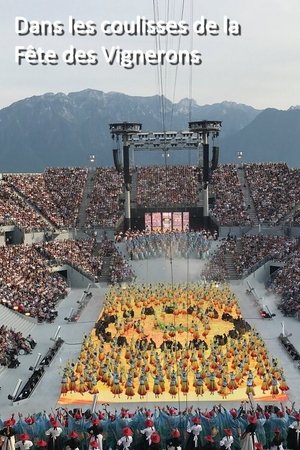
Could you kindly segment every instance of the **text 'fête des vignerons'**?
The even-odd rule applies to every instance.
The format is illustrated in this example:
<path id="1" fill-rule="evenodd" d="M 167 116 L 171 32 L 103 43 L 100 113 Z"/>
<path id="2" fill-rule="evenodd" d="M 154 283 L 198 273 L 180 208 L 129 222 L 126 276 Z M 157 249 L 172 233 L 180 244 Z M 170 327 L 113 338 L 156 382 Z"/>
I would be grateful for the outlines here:
<path id="1" fill-rule="evenodd" d="M 19 15 L 15 19 L 15 32 L 20 39 L 30 36 L 50 37 L 55 38 L 64 37 L 85 37 L 96 38 L 100 35 L 107 37 L 116 36 L 121 40 L 125 37 L 154 37 L 153 44 L 156 37 L 173 36 L 187 37 L 192 34 L 200 37 L 225 35 L 229 37 L 241 36 L 242 31 L 241 26 L 237 21 L 225 16 L 221 24 L 202 15 L 191 24 L 183 20 L 154 21 L 143 16 L 138 16 L 132 20 L 104 20 L 98 23 L 92 20 L 80 20 L 70 15 L 66 22 L 59 20 L 54 21 L 29 19 Z M 123 48 L 122 43 L 108 47 L 101 44 L 99 38 L 95 43 L 95 48 L 84 49 L 74 45 L 71 41 L 61 53 L 52 48 L 46 48 L 32 44 L 15 46 L 15 62 L 20 66 L 26 64 L 33 66 L 56 66 L 61 62 L 69 66 L 88 65 L 94 66 L 101 63 L 112 65 L 119 65 L 126 69 L 132 69 L 137 66 L 144 65 L 194 65 L 198 66 L 202 64 L 202 52 L 197 49 L 190 50 L 168 49 L 163 50 L 158 48 L 144 50 Z"/>

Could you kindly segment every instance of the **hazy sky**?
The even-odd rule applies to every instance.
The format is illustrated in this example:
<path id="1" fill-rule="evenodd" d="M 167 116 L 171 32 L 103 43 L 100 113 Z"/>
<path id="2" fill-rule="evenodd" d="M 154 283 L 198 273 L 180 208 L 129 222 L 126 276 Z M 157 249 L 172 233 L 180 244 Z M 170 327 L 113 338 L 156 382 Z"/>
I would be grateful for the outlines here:
<path id="1" fill-rule="evenodd" d="M 71 92 L 91 88 L 105 91 L 118 91 L 133 95 L 145 96 L 158 94 L 162 91 L 171 100 L 179 100 L 190 95 L 200 104 L 220 102 L 225 100 L 248 104 L 258 108 L 272 107 L 285 109 L 292 105 L 300 104 L 300 4 L 299 0 L 186 0 L 0 0 L 1 60 L 0 82 L 1 87 L 0 108 L 23 98 L 48 92 Z M 104 61 L 101 46 L 108 50 L 117 45 L 124 49 L 140 49 L 144 51 L 156 48 L 155 36 L 105 36 L 99 28 L 103 20 L 136 20 L 136 16 L 144 16 L 148 19 L 173 20 L 179 22 L 183 10 L 183 18 L 192 30 L 192 24 L 203 16 L 218 23 L 221 28 L 219 36 L 198 36 L 192 32 L 187 36 L 178 37 L 170 36 L 161 38 L 158 45 L 161 50 L 171 49 L 198 50 L 202 55 L 202 64 L 198 66 L 164 66 L 159 73 L 157 66 L 140 66 L 128 71 L 116 63 L 110 66 Z M 60 20 L 65 26 L 65 34 L 61 36 L 18 36 L 15 30 L 15 19 L 17 15 L 30 20 Z M 20 66 L 15 63 L 15 46 L 30 46 L 54 50 L 60 57 L 58 66 L 31 66 L 25 62 Z M 72 45 L 85 51 L 92 49 L 100 55 L 98 64 L 93 66 L 68 66 L 61 61 L 61 53 Z M 71 36 L 67 28 L 69 16 L 85 21 L 92 20 L 97 24 L 97 36 Z M 222 32 L 224 15 L 239 22 L 242 28 L 242 36 L 227 36 Z M 153 3 L 158 6 L 159 11 L 153 12 Z M 157 81 L 160 72 L 161 84 Z"/>

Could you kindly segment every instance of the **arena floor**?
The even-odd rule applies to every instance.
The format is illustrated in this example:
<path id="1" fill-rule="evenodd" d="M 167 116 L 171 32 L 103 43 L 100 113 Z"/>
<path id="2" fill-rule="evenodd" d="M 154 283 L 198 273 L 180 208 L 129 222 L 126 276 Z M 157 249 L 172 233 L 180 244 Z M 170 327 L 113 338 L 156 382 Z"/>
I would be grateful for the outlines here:
<path id="1" fill-rule="evenodd" d="M 59 315 L 54 324 L 36 325 L 31 334 L 38 343 L 32 355 L 20 357 L 21 364 L 18 369 L 7 369 L 0 377 L 0 407 L 1 419 L 13 413 L 20 412 L 24 414 L 57 408 L 61 406 L 68 408 L 76 406 L 85 407 L 91 407 L 91 398 L 85 399 L 84 395 L 77 395 L 75 399 L 67 397 L 60 399 L 61 379 L 67 361 L 76 358 L 80 351 L 84 334 L 89 334 L 102 308 L 107 285 L 102 285 L 93 289 L 93 295 L 88 305 L 77 323 L 67 323 L 64 319 L 83 293 L 81 289 L 72 290 L 67 298 L 62 301 L 59 307 Z M 288 398 L 277 398 L 285 403 L 293 402 L 300 406 L 300 391 L 299 387 L 300 371 L 293 363 L 279 343 L 278 337 L 282 330 L 282 316 L 275 308 L 276 298 L 265 291 L 264 286 L 257 282 L 255 277 L 251 277 L 251 282 L 262 302 L 268 306 L 271 311 L 277 314 L 273 319 L 261 319 L 258 313 L 258 308 L 252 296 L 246 295 L 247 281 L 231 283 L 231 288 L 238 298 L 243 317 L 260 332 L 271 355 L 277 357 L 279 361 L 279 365 L 283 366 L 287 383 L 290 388 L 288 392 Z M 137 282 L 143 283 L 166 282 L 180 282 L 184 283 L 197 281 L 204 265 L 204 261 L 196 260 L 173 260 L 171 272 L 170 261 L 162 259 L 133 261 L 132 264 L 137 276 Z M 66 341 L 41 381 L 29 399 L 12 405 L 7 396 L 12 393 L 18 379 L 26 380 L 30 375 L 29 366 L 34 364 L 38 353 L 44 354 L 52 344 L 51 337 L 60 325 L 60 336 Z M 181 404 L 189 405 L 194 404 L 204 408 L 221 401 L 216 395 L 208 395 L 203 398 L 195 398 L 189 395 L 177 398 L 174 403 L 180 407 Z M 285 328 L 286 333 L 291 334 L 290 340 L 300 351 L 300 336 L 299 323 L 292 318 L 284 318 Z M 123 398 L 108 399 L 100 392 L 97 397 L 99 408 L 104 403 L 109 403 L 113 400 L 113 408 L 124 406 Z M 243 395 L 236 398 L 221 399 L 222 402 L 230 407 L 239 403 Z M 151 407 L 158 401 L 150 395 L 144 399 L 143 405 Z M 140 399 L 132 399 L 131 405 L 132 409 L 141 404 Z M 267 397 L 263 399 L 259 397 L 259 402 L 264 401 L 273 403 L 274 399 Z M 170 399 L 159 399 L 161 405 L 165 403 L 170 404 Z"/>

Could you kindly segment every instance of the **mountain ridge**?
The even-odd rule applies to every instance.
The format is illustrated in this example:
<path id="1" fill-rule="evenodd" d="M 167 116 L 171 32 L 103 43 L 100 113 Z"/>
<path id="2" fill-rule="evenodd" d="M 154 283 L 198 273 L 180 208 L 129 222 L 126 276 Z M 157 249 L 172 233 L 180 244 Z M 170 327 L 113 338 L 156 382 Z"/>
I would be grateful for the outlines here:
<path id="1" fill-rule="evenodd" d="M 187 129 L 189 120 L 219 120 L 223 122 L 219 141 L 221 145 L 221 161 L 234 161 L 236 149 L 249 151 L 244 141 L 246 135 L 253 146 L 252 134 L 257 139 L 257 129 L 263 130 L 260 126 L 260 121 L 265 121 L 264 110 L 257 110 L 251 106 L 226 100 L 219 103 L 199 105 L 193 100 L 184 98 L 174 104 L 168 99 L 155 95 L 147 97 L 129 95 L 117 92 L 105 92 L 89 88 L 82 91 L 66 93 L 61 92 L 53 93 L 49 92 L 20 100 L 0 110 L 0 151 L 2 172 L 28 172 L 43 171 L 46 167 L 69 166 L 84 166 L 88 164 L 90 154 L 96 154 L 96 165 L 113 166 L 112 151 L 113 144 L 109 130 L 109 123 L 128 121 L 141 122 L 145 131 L 152 130 L 161 131 L 162 127 L 161 103 L 163 102 L 165 114 L 164 121 L 166 129 L 175 130 Z M 160 163 L 162 158 L 153 152 L 144 153 L 139 156 L 143 164 Z M 177 152 L 170 159 L 170 163 L 182 163 L 185 157 L 182 152 Z M 271 109 L 281 114 L 285 112 L 297 116 L 300 111 L 296 106 L 286 111 Z M 272 135 L 271 127 L 264 124 L 264 128 Z M 273 115 L 272 120 L 278 125 L 279 120 Z M 267 158 L 270 152 L 266 147 L 265 154 Z M 287 131 L 292 136 L 293 132 Z M 263 142 L 269 141 L 264 138 Z"/>
<path id="2" fill-rule="evenodd" d="M 274 108 L 267 108 L 254 118 L 255 119 L 233 136 L 227 137 L 221 140 L 222 144 L 223 155 L 227 155 L 222 160 L 226 162 L 232 161 L 237 151 L 243 151 L 243 162 L 263 162 L 270 161 L 285 162 L 292 167 L 300 167 L 300 154 L 299 150 L 300 134 L 300 109 L 278 110 Z"/>

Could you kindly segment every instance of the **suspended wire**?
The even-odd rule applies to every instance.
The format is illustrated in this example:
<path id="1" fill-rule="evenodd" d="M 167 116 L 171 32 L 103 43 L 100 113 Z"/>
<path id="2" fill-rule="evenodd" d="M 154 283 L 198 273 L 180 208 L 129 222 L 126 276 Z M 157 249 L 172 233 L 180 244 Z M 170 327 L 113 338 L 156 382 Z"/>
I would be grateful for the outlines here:
<path id="1" fill-rule="evenodd" d="M 158 66 L 158 74 L 160 93 L 161 107 L 162 127 L 162 131 L 166 134 L 166 92 L 167 80 L 166 76 L 167 70 L 165 66 L 165 86 L 164 86 L 162 65 L 160 63 Z M 163 150 L 165 170 L 165 197 L 167 203 L 168 201 L 168 160 L 167 161 L 168 155 L 168 149 L 166 145 L 166 139 L 164 139 L 164 145 Z M 156 0 L 156 5 L 154 15 L 155 13 L 155 20 L 159 20 L 160 16 L 159 15 L 158 0 Z M 161 38 L 159 34 L 156 40 L 157 50 L 161 50 L 162 47 L 161 42 Z M 169 5 L 168 3 L 167 13 L 169 13 Z M 169 18 L 167 15 L 167 21 Z"/>
<path id="2" fill-rule="evenodd" d="M 193 67 L 191 64 L 189 68 L 188 93 L 188 122 L 192 121 L 192 106 L 193 84 Z M 187 313 L 190 306 L 189 286 L 190 264 L 190 258 L 189 254 L 190 244 L 190 234 L 188 231 L 187 238 L 187 270 L 186 277 L 187 275 L 186 284 Z M 194 20 L 194 1 L 192 0 L 190 2 L 190 14 L 189 21 L 191 27 Z M 187 341 L 188 343 L 189 331 L 189 313 L 186 314 L 187 320 Z M 193 34 L 191 31 L 190 36 L 190 51 L 194 50 L 193 49 Z M 188 166 L 191 167 L 191 148 L 188 151 Z M 186 397 L 186 408 L 187 406 L 187 399 Z M 188 210 L 188 208 L 185 209 Z M 190 229 L 190 223 L 189 226 Z"/>
<path id="3" fill-rule="evenodd" d="M 164 77 L 162 67 L 159 63 L 157 67 L 157 81 L 160 100 L 160 107 L 162 126 L 162 131 L 166 133 L 166 91 L 168 83 L 167 70 L 165 66 Z M 188 349 L 189 337 L 189 317 L 188 310 L 190 306 L 189 285 L 190 272 L 189 251 L 190 242 L 189 241 L 189 234 L 187 234 L 186 247 L 187 270 L 186 279 L 186 337 L 186 350 Z M 175 333 L 174 340 L 175 348 L 176 380 L 178 387 L 177 391 L 178 401 L 178 407 L 180 411 L 181 400 L 180 396 L 181 382 L 181 373 L 178 362 L 177 353 L 177 340 L 176 315 L 173 313 L 173 322 Z M 164 147 L 165 183 L 165 197 L 167 203 L 168 201 L 168 151 L 167 147 Z M 170 120 L 170 129 L 172 127 L 174 112 L 174 106 L 178 75 L 178 64 L 175 69 L 175 74 L 173 90 L 172 105 Z M 189 100 L 189 120 L 191 120 L 192 92 L 192 68 L 190 65 L 189 80 L 188 84 L 189 92 L 188 96 Z M 170 238 L 170 245 L 169 256 L 171 276 L 171 283 L 172 291 L 174 294 L 174 276 L 173 265 L 172 242 Z M 157 0 L 153 0 L 153 13 L 155 22 L 159 21 L 159 10 Z M 161 50 L 161 39 L 159 35 L 155 37 L 155 45 L 156 51 Z M 169 20 L 170 10 L 170 0 L 167 0 L 166 9 L 166 20 Z M 180 20 L 183 20 L 183 18 L 185 7 L 185 0 L 182 0 Z M 193 0 L 190 13 L 190 23 L 193 23 Z M 179 52 L 181 43 L 181 34 L 178 39 L 178 47 L 177 51 Z M 166 50 L 169 43 L 168 36 L 166 39 Z M 193 43 L 192 32 L 190 46 L 193 47 Z M 188 396 L 186 392 L 186 407 L 188 403 Z M 175 314 L 175 300 L 173 297 L 174 312 Z M 185 209 L 187 210 L 187 204 Z M 189 378 L 187 373 L 187 379 Z"/>
<path id="4" fill-rule="evenodd" d="M 167 63 L 164 67 L 164 79 L 165 93 L 166 98 L 167 96 L 167 90 L 168 84 L 167 80 L 168 70 L 168 66 Z M 170 18 L 170 0 L 167 0 L 166 7 L 166 13 L 165 18 L 166 22 L 168 22 Z M 165 40 L 165 51 L 167 51 L 170 43 L 171 39 L 169 39 L 169 34 L 167 33 Z"/>
<path id="5" fill-rule="evenodd" d="M 188 117 L 189 123 L 192 119 L 192 104 L 193 84 L 193 65 L 189 65 L 189 80 L 188 84 L 189 90 L 188 89 L 189 109 Z M 190 21 L 191 27 L 194 21 L 194 2 L 195 1 L 191 0 L 190 5 Z M 190 51 L 194 50 L 193 49 L 193 41 L 194 43 L 193 37 L 193 33 L 190 33 Z"/>
<path id="6" fill-rule="evenodd" d="M 189 70 L 188 92 L 189 105 L 188 106 L 188 122 L 192 122 L 192 109 L 193 81 L 193 65 L 190 65 Z M 194 1 L 190 0 L 190 20 L 189 22 L 191 27 L 194 21 Z M 193 49 L 193 33 L 190 33 L 190 53 Z M 188 152 L 188 161 L 189 167 L 191 164 L 191 149 L 189 149 Z"/>
<path id="7" fill-rule="evenodd" d="M 175 355 L 176 378 L 176 380 L 177 384 L 178 383 L 177 395 L 178 399 L 178 409 L 180 412 L 181 408 L 180 388 L 179 377 L 179 368 L 177 354 L 178 350 L 177 345 L 178 344 L 177 339 L 176 317 L 175 313 L 175 309 L 176 305 L 174 297 L 173 298 L 173 323 L 175 335 L 174 336 L 173 344 L 175 343 L 174 349 Z M 171 236 L 170 235 L 169 256 L 170 265 L 171 277 L 171 284 L 172 292 L 174 295 L 174 282 L 173 263 L 172 242 Z"/>
<path id="8" fill-rule="evenodd" d="M 178 69 L 178 65 L 176 65 L 175 72 L 174 84 L 173 91 L 172 102 L 172 106 L 170 120 L 170 128 L 172 128 L 173 119 L 174 111 L 175 96 L 176 92 L 177 83 Z M 185 7 L 185 0 L 182 0 L 182 4 L 181 11 L 180 20 L 183 20 L 184 11 Z M 179 52 L 181 43 L 181 35 L 179 35 L 178 41 L 178 45 L 177 52 Z"/>
<path id="9" fill-rule="evenodd" d="M 166 131 L 165 120 L 165 111 L 164 90 L 163 84 L 162 69 L 162 65 L 158 63 L 157 67 L 158 85 L 159 89 L 160 103 L 160 107 L 162 126 L 162 131 L 164 132 Z M 154 22 L 157 23 L 159 19 L 159 13 L 158 4 L 157 0 L 153 0 L 153 10 Z M 157 34 L 155 37 L 155 49 L 157 53 L 162 50 L 161 49 L 161 42 L 160 35 Z"/>
<path id="10" fill-rule="evenodd" d="M 190 306 L 189 291 L 189 273 L 190 269 L 189 262 L 189 231 L 187 234 L 187 241 L 186 239 L 187 245 L 187 252 L 186 256 L 187 260 L 187 270 L 186 277 L 187 275 L 186 282 L 186 304 L 187 310 L 186 308 L 187 325 L 186 323 L 187 329 L 187 333 L 186 344 L 188 347 L 189 339 L 189 316 L 188 311 Z M 188 405 L 188 398 L 186 394 L 186 409 Z"/>
<path id="11" fill-rule="evenodd" d="M 163 80 L 162 65 L 158 63 L 157 68 L 157 73 L 158 83 L 160 102 L 160 108 L 161 118 L 162 130 L 165 134 L 166 130 L 166 118 L 165 97 L 164 84 Z M 168 149 L 164 148 L 164 162 L 166 170 L 165 171 L 165 199 L 168 200 L 168 182 L 167 159 L 167 150 Z M 159 13 L 158 2 L 157 0 L 153 0 L 153 14 L 155 23 L 157 23 L 159 19 Z M 155 35 L 155 44 L 156 52 L 161 51 L 161 40 L 160 35 Z"/>

